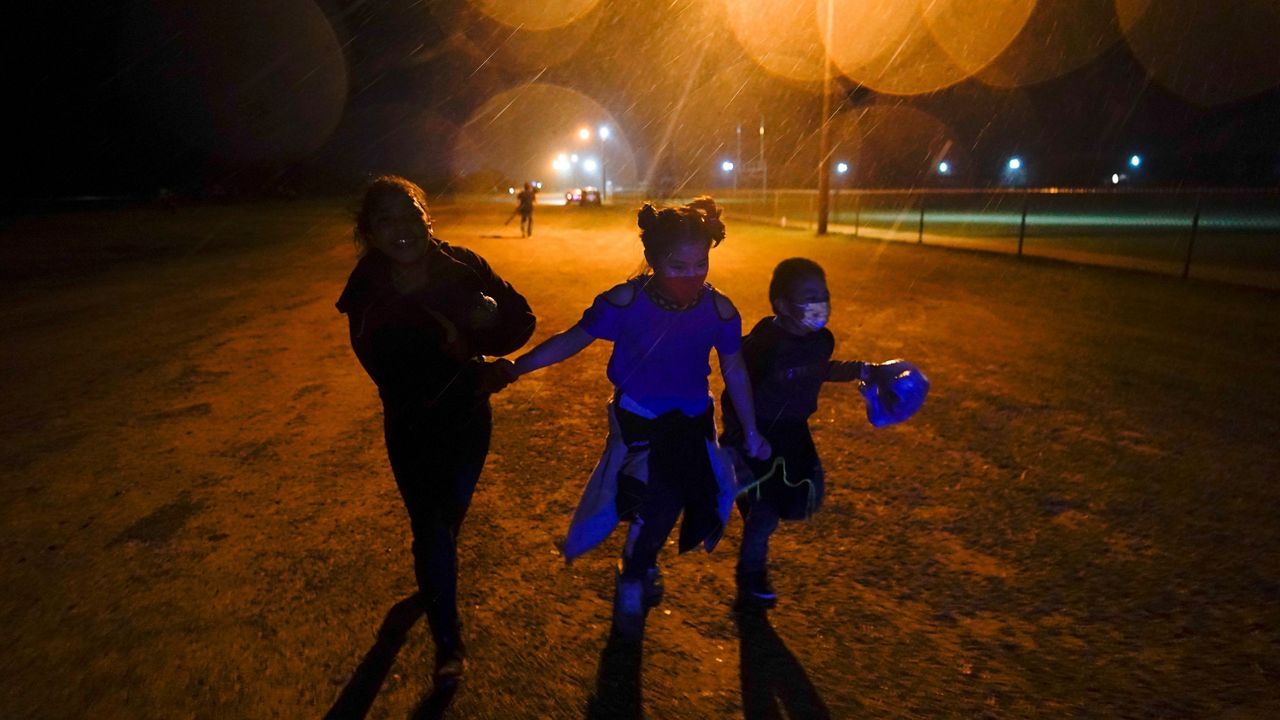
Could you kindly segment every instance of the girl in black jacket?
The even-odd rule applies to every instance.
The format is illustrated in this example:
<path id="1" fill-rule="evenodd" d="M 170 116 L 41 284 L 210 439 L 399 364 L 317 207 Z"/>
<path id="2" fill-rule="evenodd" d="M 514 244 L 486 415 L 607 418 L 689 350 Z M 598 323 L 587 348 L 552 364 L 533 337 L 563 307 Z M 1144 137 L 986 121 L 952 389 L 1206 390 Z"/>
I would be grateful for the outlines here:
<path id="1" fill-rule="evenodd" d="M 354 353 L 376 385 L 383 403 L 385 440 L 391 467 L 411 521 L 415 575 L 436 647 L 435 681 L 439 683 L 455 682 L 462 674 L 465 654 L 456 610 L 456 539 L 487 454 L 491 430 L 489 393 L 501 385 L 504 374 L 482 357 L 506 355 L 518 349 L 530 338 L 536 322 L 527 302 L 476 253 L 441 242 L 432 235 L 425 194 L 417 185 L 401 177 L 388 176 L 375 179 L 367 190 L 355 222 L 354 237 L 360 256 L 336 307 L 347 316 Z"/>

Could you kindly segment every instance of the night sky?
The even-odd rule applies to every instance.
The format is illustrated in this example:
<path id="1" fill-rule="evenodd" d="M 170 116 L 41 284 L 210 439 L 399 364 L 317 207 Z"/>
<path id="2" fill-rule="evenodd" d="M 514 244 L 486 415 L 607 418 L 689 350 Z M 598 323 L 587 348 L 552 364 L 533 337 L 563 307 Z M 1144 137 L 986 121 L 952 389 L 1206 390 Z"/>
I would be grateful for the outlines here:
<path id="1" fill-rule="evenodd" d="M 750 170 L 759 154 L 759 125 L 765 125 L 770 186 L 813 187 L 820 111 L 815 16 L 771 17 L 788 3 L 737 4 L 739 0 L 677 0 L 668 4 L 575 0 L 550 4 L 501 1 L 232 0 L 216 2 L 51 3 L 11 20 L 8 69 L 11 92 L 8 197 L 149 194 L 161 187 L 192 193 L 223 185 L 250 192 L 283 185 L 301 192 L 341 190 L 371 172 L 400 172 L 438 189 L 549 175 L 554 153 L 573 150 L 574 128 L 606 122 L 615 133 L 603 151 L 616 183 L 715 185 L 722 157 Z M 1224 9 L 1202 0 L 1170 0 L 1154 14 L 1143 0 L 1082 0 L 1053 3 L 1009 0 L 1031 14 L 995 61 L 974 60 L 969 79 L 926 91 L 938 52 L 903 42 L 887 80 L 837 68 L 838 100 L 832 121 L 836 157 L 852 162 L 854 182 L 868 187 L 937 184 L 931 169 L 942 156 L 957 166 L 953 184 L 982 186 L 1000 182 L 1000 166 L 1014 152 L 1027 158 L 1031 184 L 1096 186 L 1134 152 L 1144 157 L 1143 183 L 1153 185 L 1276 185 L 1280 178 L 1280 62 L 1268 48 L 1280 25 L 1278 3 L 1249 0 Z M 952 57 L 979 56 L 999 28 L 933 35 L 955 38 Z M 877 3 L 837 0 L 838 12 Z M 837 52 L 847 56 L 865 44 L 851 39 Z M 841 38 L 862 26 L 836 23 Z M 955 28 L 971 21 L 938 16 Z M 884 90 L 895 82 L 912 94 Z"/>

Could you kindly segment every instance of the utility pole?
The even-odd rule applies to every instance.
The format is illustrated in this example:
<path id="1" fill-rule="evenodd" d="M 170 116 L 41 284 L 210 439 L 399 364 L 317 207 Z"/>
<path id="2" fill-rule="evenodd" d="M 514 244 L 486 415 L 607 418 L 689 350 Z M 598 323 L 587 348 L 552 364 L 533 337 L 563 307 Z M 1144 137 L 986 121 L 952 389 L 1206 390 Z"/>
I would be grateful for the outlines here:
<path id="1" fill-rule="evenodd" d="M 834 8 L 834 0 L 826 0 L 826 41 L 823 64 L 823 79 L 820 127 L 820 160 L 818 170 L 818 210 L 817 235 L 824 235 L 828 234 L 828 223 L 830 207 L 830 128 L 831 102 L 832 68 L 829 56 Z"/>
<path id="2" fill-rule="evenodd" d="M 742 126 L 739 121 L 736 128 L 736 142 L 735 169 L 733 177 L 734 188 L 735 192 L 738 188 L 738 177 L 744 170 L 742 163 Z"/>
<path id="3" fill-rule="evenodd" d="M 765 159 L 765 127 L 763 114 L 761 114 L 759 129 L 760 153 L 760 165 L 762 176 L 762 202 L 767 193 L 767 163 Z"/>

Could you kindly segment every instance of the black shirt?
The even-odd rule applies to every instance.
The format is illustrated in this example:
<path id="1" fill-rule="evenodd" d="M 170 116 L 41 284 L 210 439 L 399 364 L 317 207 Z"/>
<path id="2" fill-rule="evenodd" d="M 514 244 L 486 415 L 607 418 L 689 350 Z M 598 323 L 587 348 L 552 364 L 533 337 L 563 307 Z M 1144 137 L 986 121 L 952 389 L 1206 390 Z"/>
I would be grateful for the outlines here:
<path id="1" fill-rule="evenodd" d="M 427 258 L 426 282 L 418 289 L 403 293 L 394 288 L 395 261 L 372 249 L 357 263 L 337 304 L 338 310 L 348 316 L 352 346 L 360 362 L 375 383 L 386 407 L 398 409 L 430 408 L 472 402 L 476 396 L 476 372 L 481 355 L 505 355 L 518 349 L 531 337 L 536 321 L 526 300 L 475 252 L 434 241 Z M 496 317 L 484 318 L 482 293 L 496 301 Z"/>

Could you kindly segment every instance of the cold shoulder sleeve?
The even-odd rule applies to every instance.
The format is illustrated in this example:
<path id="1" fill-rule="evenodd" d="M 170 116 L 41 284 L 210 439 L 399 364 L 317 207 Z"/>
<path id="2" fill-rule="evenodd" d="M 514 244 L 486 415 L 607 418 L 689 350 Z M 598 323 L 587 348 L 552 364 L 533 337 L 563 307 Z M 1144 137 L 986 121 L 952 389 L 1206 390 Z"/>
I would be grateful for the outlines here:
<path id="1" fill-rule="evenodd" d="M 725 296 L 717 291 L 713 291 L 717 315 L 719 321 L 716 331 L 714 346 L 721 355 L 731 355 L 740 351 L 742 344 L 742 323 L 740 315 L 731 301 Z"/>
<path id="2" fill-rule="evenodd" d="M 597 296 L 590 307 L 583 313 L 579 326 L 594 338 L 612 341 L 617 341 L 621 321 L 626 309 L 633 303 L 637 291 L 633 283 L 627 281 Z"/>

